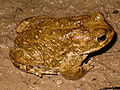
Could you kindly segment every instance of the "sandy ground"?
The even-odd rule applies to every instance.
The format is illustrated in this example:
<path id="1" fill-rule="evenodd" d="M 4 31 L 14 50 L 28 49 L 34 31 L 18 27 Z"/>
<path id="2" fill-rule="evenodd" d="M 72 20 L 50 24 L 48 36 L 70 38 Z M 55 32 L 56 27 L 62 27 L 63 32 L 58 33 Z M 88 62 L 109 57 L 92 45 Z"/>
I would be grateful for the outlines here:
<path id="1" fill-rule="evenodd" d="M 0 90 L 99 90 L 100 88 L 111 87 L 117 86 L 120 87 L 120 37 L 119 39 L 120 33 L 120 0 L 0 0 Z M 116 35 L 111 43 L 103 50 L 102 50 L 95 55 L 93 60 L 92 62 L 95 67 L 87 74 L 84 77 L 77 81 L 72 81 L 66 80 L 62 77 L 60 75 L 56 76 L 45 76 L 44 78 L 40 78 L 36 76 L 23 72 L 15 68 L 11 62 L 11 61 L 8 54 L 9 52 L 9 48 L 13 46 L 14 44 L 14 40 L 17 34 L 16 34 L 15 30 L 20 21 L 28 17 L 40 15 L 46 15 L 56 17 L 60 17 L 77 16 L 81 15 L 90 14 L 94 12 L 99 12 L 103 13 L 105 17 L 108 21 L 114 28 L 117 34 Z"/>

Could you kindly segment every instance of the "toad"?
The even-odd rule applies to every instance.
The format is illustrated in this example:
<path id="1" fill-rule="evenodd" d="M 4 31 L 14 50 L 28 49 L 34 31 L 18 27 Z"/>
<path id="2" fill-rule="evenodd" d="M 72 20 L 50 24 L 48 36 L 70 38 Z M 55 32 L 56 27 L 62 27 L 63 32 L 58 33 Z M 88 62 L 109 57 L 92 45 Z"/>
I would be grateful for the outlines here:
<path id="1" fill-rule="evenodd" d="M 85 59 L 89 56 L 90 53 L 97 51 L 105 46 L 110 42 L 113 37 L 114 33 L 114 29 L 108 24 L 101 13 L 95 13 L 92 15 L 87 15 L 72 17 L 55 18 L 46 16 L 36 16 L 28 18 L 22 21 L 19 25 L 16 30 L 18 34 L 14 42 L 15 43 L 14 47 L 10 48 L 10 50 L 9 54 L 13 64 L 18 68 L 24 71 L 41 77 L 43 75 L 52 75 L 61 74 L 65 79 L 72 80 L 77 80 L 84 76 L 93 66 L 92 67 L 91 62 L 83 63 Z"/>

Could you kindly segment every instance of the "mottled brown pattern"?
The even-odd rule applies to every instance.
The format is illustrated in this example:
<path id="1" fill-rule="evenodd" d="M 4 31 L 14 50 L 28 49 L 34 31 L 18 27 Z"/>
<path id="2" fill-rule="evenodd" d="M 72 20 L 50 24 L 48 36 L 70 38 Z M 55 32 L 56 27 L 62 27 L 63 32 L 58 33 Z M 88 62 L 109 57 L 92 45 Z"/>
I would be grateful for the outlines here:
<path id="1" fill-rule="evenodd" d="M 100 49 L 110 42 L 114 34 L 114 30 L 113 29 L 110 25 L 106 23 L 102 14 L 98 13 L 94 13 L 93 15 L 89 16 L 69 17 L 60 18 L 56 18 L 44 16 L 33 17 L 26 19 L 22 22 L 21 22 L 17 28 L 18 35 L 15 40 L 15 45 L 14 47 L 10 49 L 10 56 L 14 65 L 20 69 L 27 72 L 40 76 L 44 74 L 56 74 L 60 73 L 63 77 L 67 79 L 76 80 L 84 76 L 93 66 L 89 62 L 85 64 L 82 64 L 82 63 L 89 53 L 96 51 Z"/>

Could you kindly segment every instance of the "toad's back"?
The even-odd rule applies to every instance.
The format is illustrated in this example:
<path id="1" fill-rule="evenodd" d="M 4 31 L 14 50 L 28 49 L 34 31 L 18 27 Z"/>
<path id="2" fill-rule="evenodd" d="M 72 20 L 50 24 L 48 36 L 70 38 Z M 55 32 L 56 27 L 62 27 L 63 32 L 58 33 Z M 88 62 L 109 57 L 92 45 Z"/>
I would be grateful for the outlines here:
<path id="1" fill-rule="evenodd" d="M 44 17 L 35 17 L 29 18 L 27 19 L 18 26 L 17 31 L 19 34 L 16 39 L 15 42 L 15 43 L 17 46 L 18 47 L 24 49 L 31 58 L 32 59 L 38 61 L 37 64 L 39 62 L 45 66 L 47 68 L 52 68 L 59 65 L 59 61 L 61 61 L 65 55 L 71 51 L 73 51 L 75 46 L 72 46 L 76 43 L 72 41 L 71 42 L 72 36 L 72 35 L 75 31 L 77 29 L 82 26 L 81 25 L 82 20 L 88 19 L 88 16 L 75 17 L 67 18 L 61 18 L 59 19 L 47 17 L 43 16 Z"/>

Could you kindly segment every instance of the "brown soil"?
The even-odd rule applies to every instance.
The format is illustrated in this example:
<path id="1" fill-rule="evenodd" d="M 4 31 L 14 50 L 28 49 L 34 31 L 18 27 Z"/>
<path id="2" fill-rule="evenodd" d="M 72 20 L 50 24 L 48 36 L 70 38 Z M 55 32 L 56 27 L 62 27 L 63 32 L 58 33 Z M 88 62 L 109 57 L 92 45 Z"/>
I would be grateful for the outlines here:
<path id="1" fill-rule="evenodd" d="M 98 90 L 101 88 L 109 87 L 113 87 L 115 86 L 120 87 L 120 37 L 119 39 L 120 33 L 120 0 L 0 0 L 0 90 Z M 112 43 L 103 50 L 96 54 L 93 59 L 92 62 L 95 67 L 82 78 L 80 80 L 76 81 L 71 81 L 63 79 L 60 75 L 56 76 L 45 76 L 44 78 L 40 78 L 30 74 L 21 71 L 15 68 L 11 62 L 10 58 L 9 57 L 9 48 L 13 46 L 14 44 L 13 42 L 17 34 L 16 34 L 15 30 L 19 22 L 28 17 L 40 15 L 46 15 L 56 17 L 62 17 L 75 16 L 89 14 L 93 13 L 94 12 L 99 12 L 103 13 L 105 17 L 108 21 L 114 28 L 116 32 L 117 33 L 112 42 Z"/>

